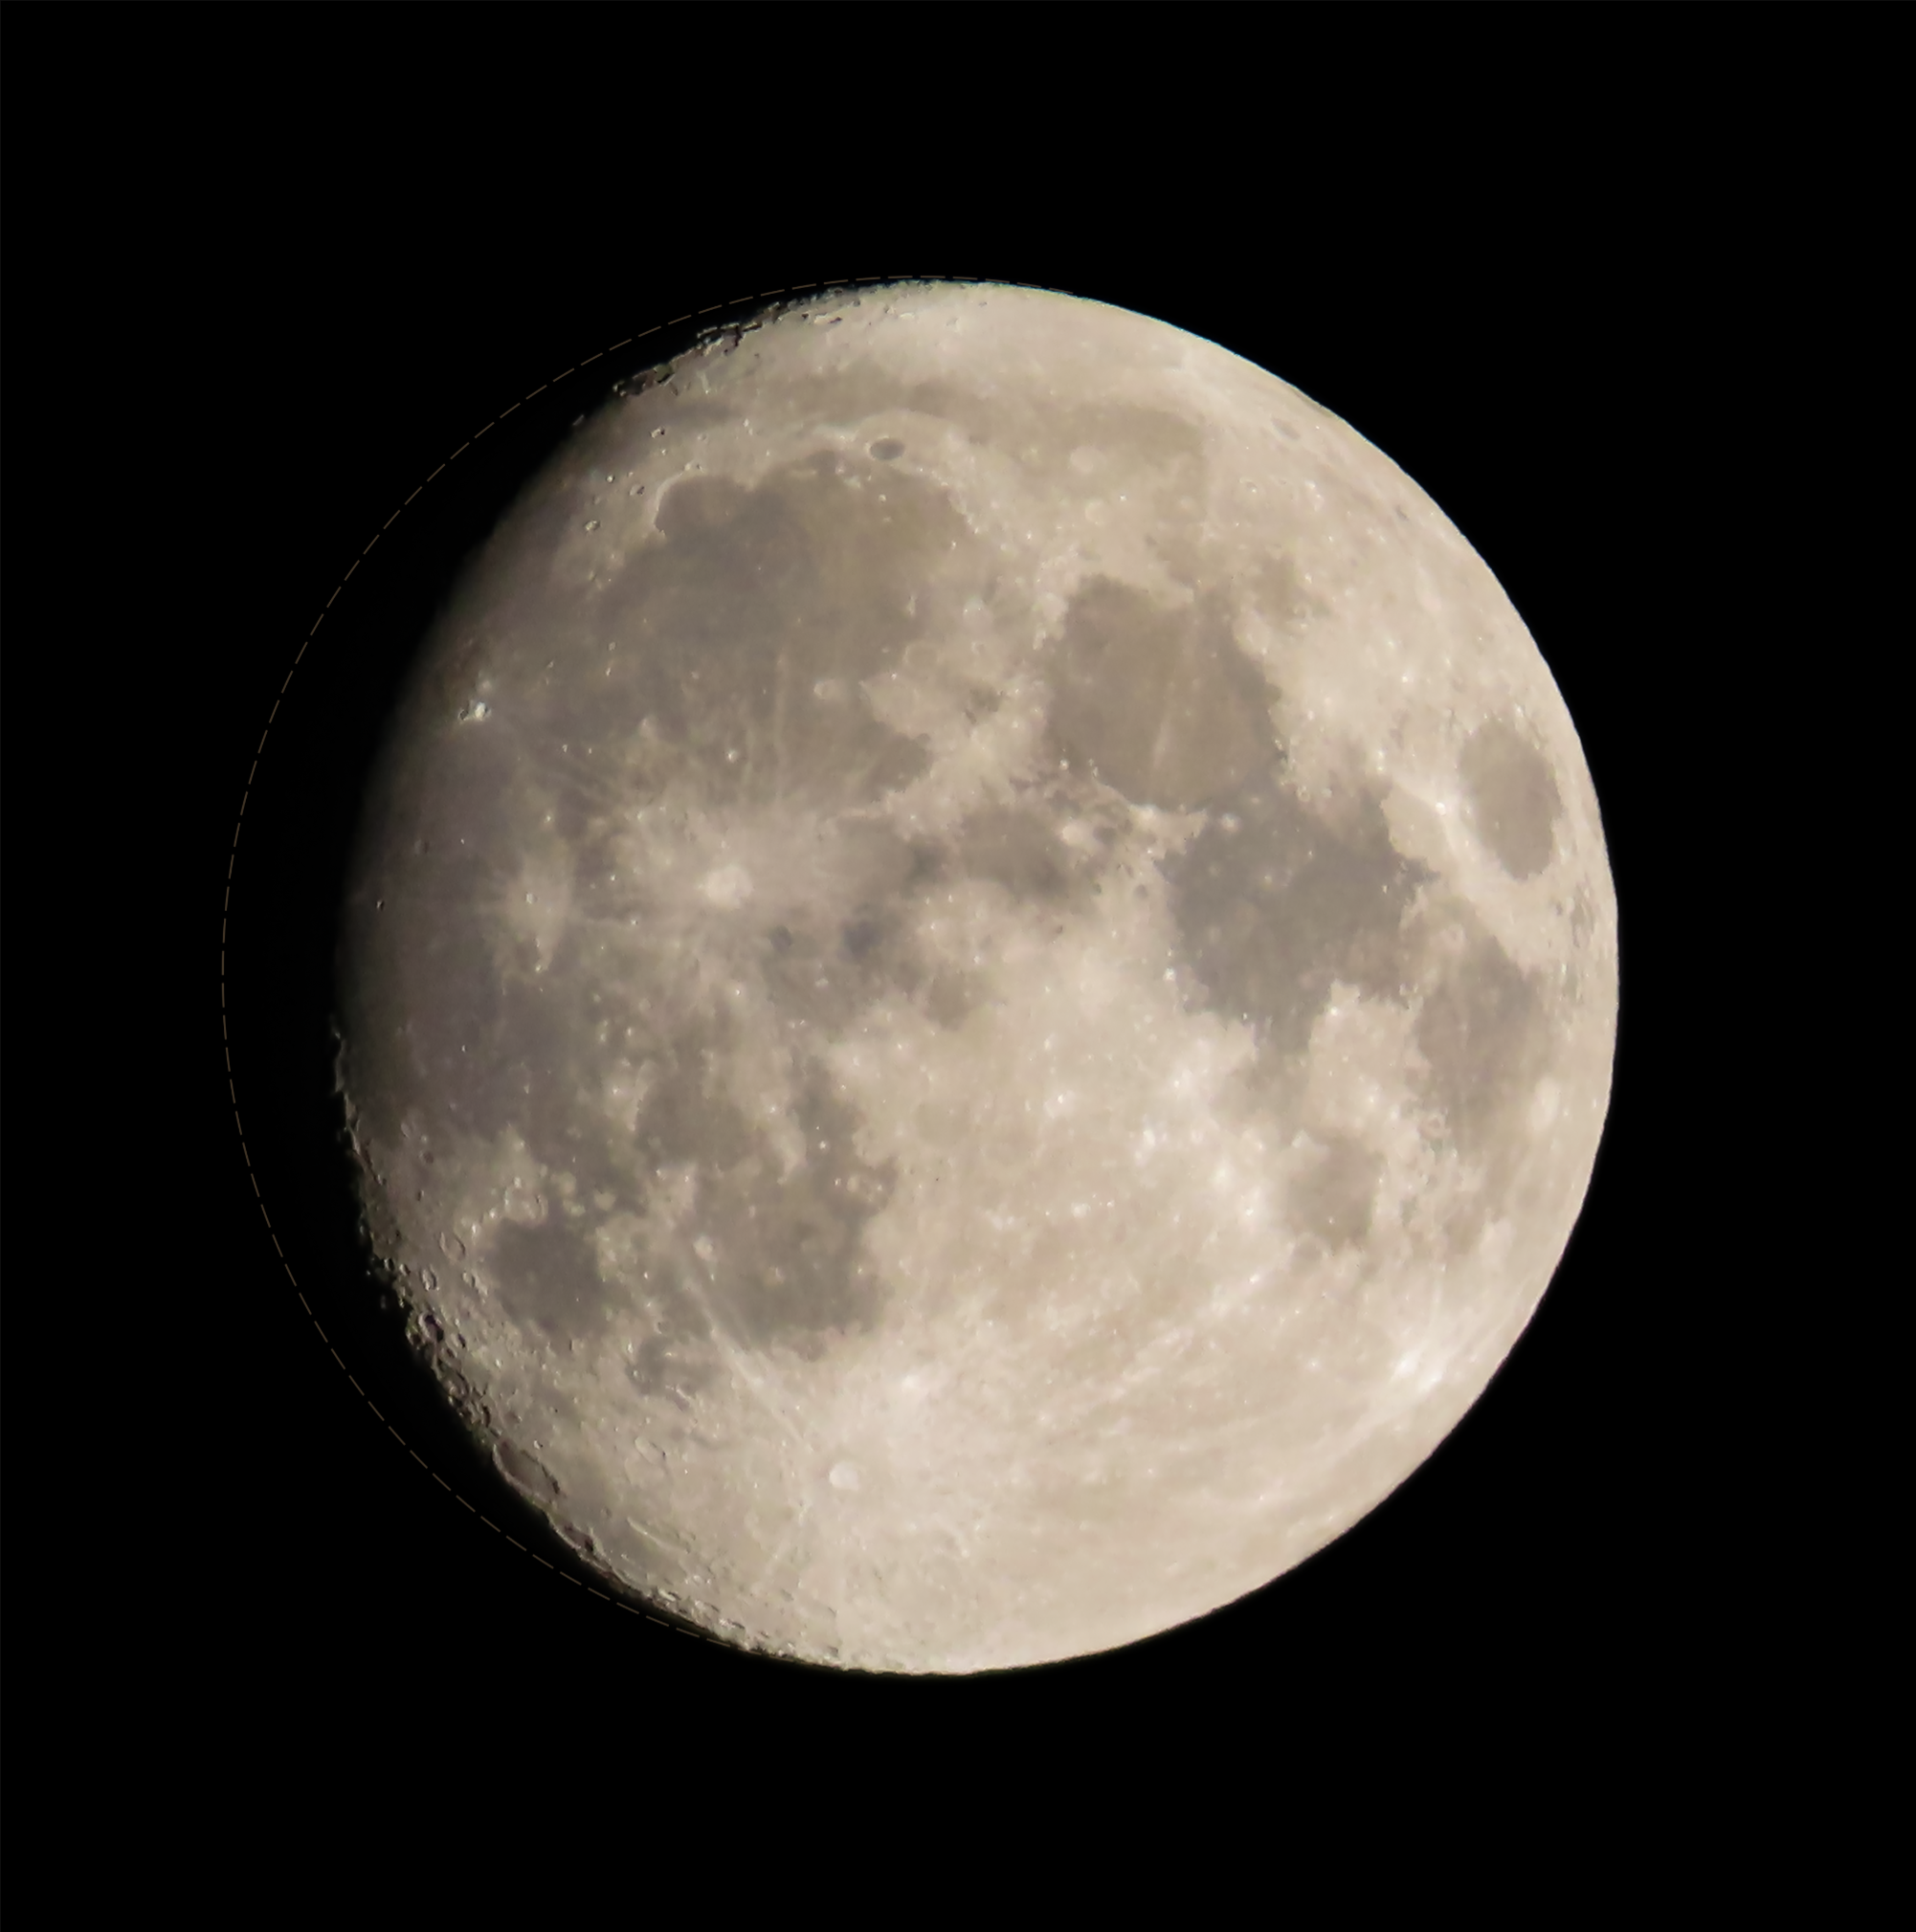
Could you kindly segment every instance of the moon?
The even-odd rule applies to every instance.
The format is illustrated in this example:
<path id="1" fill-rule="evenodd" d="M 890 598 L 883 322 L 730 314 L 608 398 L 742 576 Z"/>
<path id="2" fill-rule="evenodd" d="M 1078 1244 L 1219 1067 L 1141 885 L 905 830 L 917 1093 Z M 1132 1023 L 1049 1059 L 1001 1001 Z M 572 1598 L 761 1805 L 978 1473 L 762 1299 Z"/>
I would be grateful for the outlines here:
<path id="1" fill-rule="evenodd" d="M 851 1670 L 958 1674 L 1037 1665 L 1129 1645 L 1256 1591 L 1340 1536 L 1420 1465 L 1482 1392 L 1547 1292 L 1589 1187 L 1609 1099 L 1617 1009 L 1616 912 L 1596 798 L 1575 729 L 1541 654 L 1487 566 L 1421 489 L 1348 426 L 1266 370 L 1150 317 L 1022 286 L 902 282 L 786 301 L 612 385 L 476 556 L 428 640 L 368 797 L 340 928 L 339 1072 L 368 1240 L 450 1406 L 606 1588 L 748 1650 Z"/>

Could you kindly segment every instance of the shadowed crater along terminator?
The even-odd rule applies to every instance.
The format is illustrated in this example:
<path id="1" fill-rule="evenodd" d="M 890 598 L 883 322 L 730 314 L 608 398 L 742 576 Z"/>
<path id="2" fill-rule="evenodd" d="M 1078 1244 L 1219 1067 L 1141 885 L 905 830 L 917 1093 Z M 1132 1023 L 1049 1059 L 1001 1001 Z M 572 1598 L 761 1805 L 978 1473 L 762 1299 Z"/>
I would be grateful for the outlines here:
<path id="1" fill-rule="evenodd" d="M 902 284 L 793 300 L 613 385 L 508 513 L 446 606 L 390 728 L 343 916 L 340 1080 L 361 1166 L 367 1235 L 450 1403 L 603 1585 L 764 1653 L 876 1671 L 961 1672 L 1039 1663 L 1131 1642 L 1256 1589 L 1339 1534 L 1417 1466 L 1480 1393 L 1543 1295 L 1584 1197 L 1607 1104 L 1615 1019 L 1615 906 L 1590 775 L 1549 672 L 1487 569 L 1414 483 L 1332 416 L 1226 351 L 1124 310 L 999 285 Z"/>

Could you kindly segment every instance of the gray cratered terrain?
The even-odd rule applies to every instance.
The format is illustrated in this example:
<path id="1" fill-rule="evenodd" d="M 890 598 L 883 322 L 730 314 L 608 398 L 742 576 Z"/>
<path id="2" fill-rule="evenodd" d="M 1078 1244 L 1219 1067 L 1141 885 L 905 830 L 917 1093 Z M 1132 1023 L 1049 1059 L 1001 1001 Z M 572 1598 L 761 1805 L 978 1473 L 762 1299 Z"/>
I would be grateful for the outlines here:
<path id="1" fill-rule="evenodd" d="M 1547 666 L 1488 568 L 1388 458 L 1273 375 L 1154 320 L 1061 296 L 991 285 L 899 285 L 800 301 L 619 388 L 508 515 L 447 611 L 393 729 L 345 909 L 342 1070 L 370 1234 L 451 1402 L 592 1572 L 745 1647 L 867 1670 L 958 1673 L 1043 1662 L 1142 1639 L 1257 1588 L 1338 1536 L 1424 1459 L 1486 1386 L 1546 1291 L 1587 1190 L 1608 1099 L 1616 1009 L 1615 901 L 1587 764 Z"/>

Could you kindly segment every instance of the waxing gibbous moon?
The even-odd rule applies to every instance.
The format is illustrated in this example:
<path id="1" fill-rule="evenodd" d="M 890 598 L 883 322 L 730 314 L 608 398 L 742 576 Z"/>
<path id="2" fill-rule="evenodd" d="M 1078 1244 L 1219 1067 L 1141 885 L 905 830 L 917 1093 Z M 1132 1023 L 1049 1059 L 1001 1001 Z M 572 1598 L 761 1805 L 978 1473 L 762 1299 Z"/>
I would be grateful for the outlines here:
<path id="1" fill-rule="evenodd" d="M 791 301 L 612 389 L 505 517 L 446 607 L 390 729 L 344 908 L 340 1069 L 368 1237 L 450 1405 L 603 1584 L 751 1650 L 856 1669 L 945 1674 L 1033 1665 L 1127 1645 L 1255 1591 L 1339 1536 L 1417 1468 L 1479 1396 L 1540 1303 L 1586 1195 L 1608 1101 L 1617 1007 L 1615 907 L 1595 796 L 1573 725 L 1539 651 L 1485 565 L 1418 486 L 1347 426 L 1267 371 L 1154 319 L 1007 285 L 903 283 Z"/>

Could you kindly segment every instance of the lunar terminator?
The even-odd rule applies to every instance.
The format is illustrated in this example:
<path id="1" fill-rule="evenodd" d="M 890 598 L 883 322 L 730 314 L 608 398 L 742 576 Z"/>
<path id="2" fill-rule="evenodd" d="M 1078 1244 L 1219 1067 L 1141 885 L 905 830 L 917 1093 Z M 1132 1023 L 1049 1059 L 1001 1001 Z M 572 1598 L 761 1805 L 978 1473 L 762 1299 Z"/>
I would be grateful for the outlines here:
<path id="1" fill-rule="evenodd" d="M 1162 322 L 1086 300 L 991 284 L 897 284 L 788 303 L 613 389 L 509 513 L 445 611 L 390 734 L 344 909 L 341 1069 L 369 1239 L 452 1405 L 603 1583 L 751 1649 L 850 1668 L 950 1674 L 1041 1663 L 1130 1643 L 1244 1595 L 1326 1545 L 1405 1479 L 1476 1400 L 1537 1307 L 1584 1200 L 1607 1107 L 1616 1012 L 1615 908 L 1595 797 L 1575 730 L 1537 647 L 1482 559 L 1391 460 L 1274 375 Z"/>

